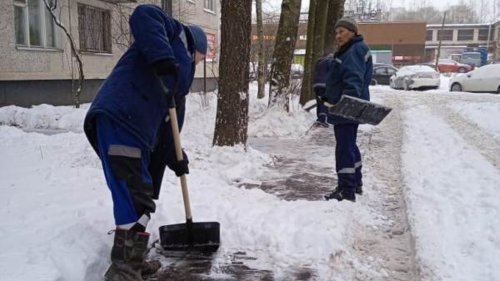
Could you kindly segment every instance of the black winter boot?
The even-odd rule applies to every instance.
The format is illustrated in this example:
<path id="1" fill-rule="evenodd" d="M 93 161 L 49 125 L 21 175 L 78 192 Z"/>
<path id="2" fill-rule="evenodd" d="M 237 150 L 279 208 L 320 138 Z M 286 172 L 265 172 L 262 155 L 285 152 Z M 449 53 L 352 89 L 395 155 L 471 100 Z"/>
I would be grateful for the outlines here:
<path id="1" fill-rule="evenodd" d="M 362 195 L 363 193 L 362 185 L 358 185 L 355 189 L 355 193 L 359 195 Z"/>
<path id="2" fill-rule="evenodd" d="M 324 197 L 327 201 L 333 199 L 340 201 L 345 200 L 343 199 L 348 200 L 354 202 L 356 201 L 355 194 L 354 192 L 348 192 L 344 190 L 340 190 L 339 188 L 336 188 L 334 191 L 329 194 L 325 195 Z"/>
<path id="3" fill-rule="evenodd" d="M 356 186 L 355 190 L 355 194 L 362 195 L 363 195 L 363 190 L 362 185 L 357 185 L 359 186 Z M 337 192 L 339 190 L 338 185 L 334 190 L 333 192 Z"/>
<path id="4" fill-rule="evenodd" d="M 115 232 L 114 244 L 111 253 L 111 261 L 113 262 L 105 274 L 105 281 L 143 281 L 142 274 L 143 268 L 147 270 L 149 274 L 153 274 L 160 267 L 158 262 L 154 272 L 148 267 L 149 263 L 144 261 L 144 256 L 145 256 L 149 239 L 149 233 L 130 230 L 117 229 Z"/>

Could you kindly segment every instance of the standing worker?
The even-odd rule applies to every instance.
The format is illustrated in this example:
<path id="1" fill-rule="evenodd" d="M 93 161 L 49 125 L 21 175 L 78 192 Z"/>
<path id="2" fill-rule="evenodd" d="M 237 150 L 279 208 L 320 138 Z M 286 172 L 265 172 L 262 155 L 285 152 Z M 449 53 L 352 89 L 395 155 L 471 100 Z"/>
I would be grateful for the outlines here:
<path id="1" fill-rule="evenodd" d="M 180 129 L 182 128 L 185 112 L 185 97 L 188 93 L 194 78 L 196 64 L 204 59 L 207 49 L 207 37 L 200 27 L 192 25 L 187 26 L 171 18 L 159 7 L 152 5 L 139 5 L 132 14 L 129 21 L 134 42 L 121 58 L 98 92 L 85 118 L 84 128 L 87 138 L 100 158 L 107 184 L 111 192 L 116 227 L 113 247 L 111 253 L 111 265 L 105 274 L 105 281 L 134 281 L 143 280 L 142 275 L 153 274 L 160 268 L 159 262 L 144 262 L 150 234 L 145 231 L 151 215 L 155 210 L 154 199 L 158 199 L 161 183 L 166 165 L 179 177 L 189 172 L 187 157 L 182 161 L 177 161 L 171 128 L 169 122 L 168 110 L 171 100 L 161 86 L 160 79 L 169 90 L 168 95 L 174 95 Z"/>
<path id="2" fill-rule="evenodd" d="M 343 95 L 346 95 L 366 100 L 370 100 L 369 87 L 373 70 L 372 57 L 369 48 L 364 42 L 363 36 L 358 34 L 358 25 L 354 19 L 346 18 L 342 18 L 335 24 L 336 39 L 339 45 L 339 49 L 334 55 L 333 63 L 326 82 L 326 93 L 322 100 L 331 104 L 337 103 Z M 336 169 L 338 177 L 338 186 L 329 194 L 324 197 L 328 200 L 333 199 L 340 201 L 345 199 L 354 202 L 356 198 L 355 194 L 362 194 L 362 169 L 361 155 L 356 142 L 359 123 L 355 121 L 348 120 L 337 116 L 329 115 L 329 123 L 333 123 L 336 142 L 335 154 L 336 162 Z"/>

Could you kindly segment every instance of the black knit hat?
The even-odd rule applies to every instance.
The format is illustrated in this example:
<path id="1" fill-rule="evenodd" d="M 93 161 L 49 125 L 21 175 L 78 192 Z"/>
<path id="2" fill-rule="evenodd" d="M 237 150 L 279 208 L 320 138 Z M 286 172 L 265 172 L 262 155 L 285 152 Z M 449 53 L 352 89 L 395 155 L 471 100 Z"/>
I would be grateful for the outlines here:
<path id="1" fill-rule="evenodd" d="M 350 18 L 345 17 L 338 20 L 335 25 L 335 29 L 337 29 L 339 27 L 343 27 L 348 30 L 354 32 L 352 33 L 358 34 L 358 26 L 355 20 L 351 18 Z"/>

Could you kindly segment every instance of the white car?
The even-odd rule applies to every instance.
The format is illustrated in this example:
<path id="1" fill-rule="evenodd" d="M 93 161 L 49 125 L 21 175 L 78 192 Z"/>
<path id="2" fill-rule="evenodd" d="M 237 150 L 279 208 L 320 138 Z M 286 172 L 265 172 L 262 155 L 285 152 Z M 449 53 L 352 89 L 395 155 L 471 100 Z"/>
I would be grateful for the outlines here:
<path id="1" fill-rule="evenodd" d="M 295 79 L 300 78 L 302 78 L 304 73 L 304 67 L 302 65 L 298 64 L 292 64 L 291 67 L 291 77 Z"/>
<path id="2" fill-rule="evenodd" d="M 401 67 L 395 75 L 391 76 L 390 81 L 390 87 L 396 89 L 402 89 L 406 90 L 415 89 L 435 89 L 439 88 L 440 84 L 440 76 L 438 72 L 432 68 L 428 66 L 422 65 L 413 65 Z"/>
<path id="3" fill-rule="evenodd" d="M 500 64 L 491 64 L 480 67 L 468 73 L 464 74 L 459 74 L 450 79 L 450 91 L 482 92 L 490 92 L 500 94 Z"/>

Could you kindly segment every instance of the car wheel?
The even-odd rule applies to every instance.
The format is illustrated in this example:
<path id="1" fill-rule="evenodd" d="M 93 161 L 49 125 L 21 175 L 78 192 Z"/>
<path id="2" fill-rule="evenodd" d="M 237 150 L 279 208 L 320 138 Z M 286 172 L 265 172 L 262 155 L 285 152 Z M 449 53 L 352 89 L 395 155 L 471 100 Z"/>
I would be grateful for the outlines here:
<path id="1" fill-rule="evenodd" d="M 454 92 L 461 92 L 462 90 L 462 88 L 460 84 L 458 83 L 454 83 L 451 87 L 451 91 Z"/>
<path id="2" fill-rule="evenodd" d="M 373 79 L 372 79 L 370 83 L 371 86 L 375 86 L 378 85 L 378 84 L 377 80 Z"/>
<path id="3" fill-rule="evenodd" d="M 500 96 L 500 85 L 497 90 L 497 94 L 499 94 Z"/>
<path id="4" fill-rule="evenodd" d="M 465 73 L 466 71 L 466 69 L 462 67 L 458 68 L 458 71 L 456 72 L 461 73 Z"/>

